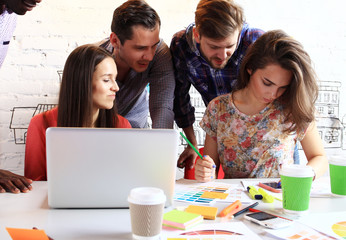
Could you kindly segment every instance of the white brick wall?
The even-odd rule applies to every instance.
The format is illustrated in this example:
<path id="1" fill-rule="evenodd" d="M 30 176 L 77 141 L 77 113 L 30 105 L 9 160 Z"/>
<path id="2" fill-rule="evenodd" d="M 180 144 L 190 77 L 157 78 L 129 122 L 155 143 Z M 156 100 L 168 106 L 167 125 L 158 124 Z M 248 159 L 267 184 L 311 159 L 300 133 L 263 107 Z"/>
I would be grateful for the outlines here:
<path id="1" fill-rule="evenodd" d="M 112 15 L 115 8 L 125 1 L 118 0 L 101 0 L 102 5 L 91 0 L 63 0 L 55 1 L 43 0 L 39 7 L 19 18 L 18 25 L 5 62 L 0 70 L 0 167 L 21 173 L 23 173 L 24 145 L 14 144 L 14 130 L 9 129 L 13 107 L 34 107 L 40 103 L 56 103 L 59 89 L 59 79 L 57 71 L 62 69 L 67 56 L 78 45 L 99 41 L 109 35 Z M 346 18 L 343 13 L 342 0 L 325 1 L 321 0 L 295 0 L 289 1 L 267 0 L 237 0 L 244 7 L 248 22 L 253 26 L 267 30 L 281 28 L 303 43 L 315 63 L 317 73 L 323 81 L 337 81 L 342 83 L 340 93 L 345 92 L 346 85 L 345 79 L 346 49 Z M 194 21 L 194 13 L 198 0 L 177 0 L 173 1 L 149 0 L 147 1 L 157 10 L 162 20 L 161 36 L 168 45 L 173 34 Z M 346 100 L 344 94 L 342 94 L 339 119 L 345 119 Z"/>

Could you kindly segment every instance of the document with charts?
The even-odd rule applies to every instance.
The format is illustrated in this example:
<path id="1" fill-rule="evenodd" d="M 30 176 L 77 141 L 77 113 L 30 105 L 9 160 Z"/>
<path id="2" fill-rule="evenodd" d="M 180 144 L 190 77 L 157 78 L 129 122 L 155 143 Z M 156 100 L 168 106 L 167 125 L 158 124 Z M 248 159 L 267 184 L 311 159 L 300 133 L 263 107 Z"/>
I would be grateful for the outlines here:
<path id="1" fill-rule="evenodd" d="M 213 182 L 201 183 L 194 180 L 180 179 L 176 181 L 175 189 L 174 200 L 177 201 L 187 202 L 193 204 L 204 204 L 209 205 L 215 202 L 226 202 L 224 203 L 233 202 L 239 200 L 243 203 L 250 203 L 253 201 L 245 192 L 243 187 L 239 184 L 231 184 L 220 182 Z"/>

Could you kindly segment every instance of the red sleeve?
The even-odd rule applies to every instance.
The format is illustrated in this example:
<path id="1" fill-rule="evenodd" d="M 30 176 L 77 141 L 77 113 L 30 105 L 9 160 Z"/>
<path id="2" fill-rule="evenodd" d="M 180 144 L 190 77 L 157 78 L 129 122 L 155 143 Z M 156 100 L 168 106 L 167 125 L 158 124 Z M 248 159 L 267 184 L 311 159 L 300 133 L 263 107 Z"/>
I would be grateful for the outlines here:
<path id="1" fill-rule="evenodd" d="M 27 132 L 25 151 L 25 160 L 24 173 L 25 177 L 29 178 L 35 181 L 47 181 L 46 166 L 46 127 L 56 127 L 57 109 L 55 109 L 44 113 L 38 114 L 31 119 Z"/>
<path id="2" fill-rule="evenodd" d="M 118 128 L 132 128 L 132 127 L 128 120 L 125 118 L 119 115 L 117 115 L 118 119 L 117 129 Z"/>

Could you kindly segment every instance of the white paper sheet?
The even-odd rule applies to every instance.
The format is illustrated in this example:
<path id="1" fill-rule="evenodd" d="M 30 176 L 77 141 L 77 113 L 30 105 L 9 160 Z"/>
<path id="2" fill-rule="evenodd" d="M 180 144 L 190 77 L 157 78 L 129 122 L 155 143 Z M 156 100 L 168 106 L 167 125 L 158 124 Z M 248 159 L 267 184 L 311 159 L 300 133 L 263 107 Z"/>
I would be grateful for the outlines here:
<path id="1" fill-rule="evenodd" d="M 302 216 L 298 221 L 313 228 L 330 235 L 342 239 L 337 233 L 332 230 L 335 229 L 343 230 L 343 236 L 345 240 L 346 238 L 346 213 L 345 211 L 343 212 L 339 212 L 317 213 L 311 213 L 306 216 Z M 345 205 L 346 203 L 346 198 L 345 200 Z"/>
<path id="2" fill-rule="evenodd" d="M 330 237 L 307 226 L 298 222 L 295 222 L 294 224 L 288 227 L 280 229 L 274 230 L 269 229 L 265 229 L 265 231 L 276 237 L 281 238 L 279 239 L 296 240 L 329 240 L 338 239 L 331 236 Z"/>
<path id="3" fill-rule="evenodd" d="M 181 239 L 190 240 L 202 240 L 206 239 L 210 240 L 214 239 L 233 240 L 260 240 L 261 238 L 247 227 L 244 223 L 240 222 L 227 222 L 223 223 L 215 223 L 201 224 L 191 229 L 185 231 L 175 230 L 169 231 L 171 230 L 162 230 L 162 239 L 168 239 L 166 240 L 172 239 L 177 240 Z"/>

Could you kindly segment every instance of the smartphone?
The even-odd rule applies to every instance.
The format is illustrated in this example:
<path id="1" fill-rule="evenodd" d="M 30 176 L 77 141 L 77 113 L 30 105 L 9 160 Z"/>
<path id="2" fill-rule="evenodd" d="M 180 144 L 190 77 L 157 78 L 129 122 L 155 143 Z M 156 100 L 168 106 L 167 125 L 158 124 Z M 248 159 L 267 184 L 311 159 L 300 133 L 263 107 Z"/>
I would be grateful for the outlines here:
<path id="1" fill-rule="evenodd" d="M 281 186 L 282 185 L 277 182 L 271 182 L 261 183 L 261 181 L 258 185 L 263 188 L 270 191 L 278 193 L 281 193 L 282 191 Z"/>
<path id="2" fill-rule="evenodd" d="M 273 215 L 265 212 L 253 212 L 255 213 L 250 213 L 245 215 L 244 217 L 248 220 L 256 223 L 260 225 L 268 228 L 275 229 L 286 227 L 294 223 L 293 222 L 293 221 L 288 219 L 282 218 L 278 216 Z"/>

